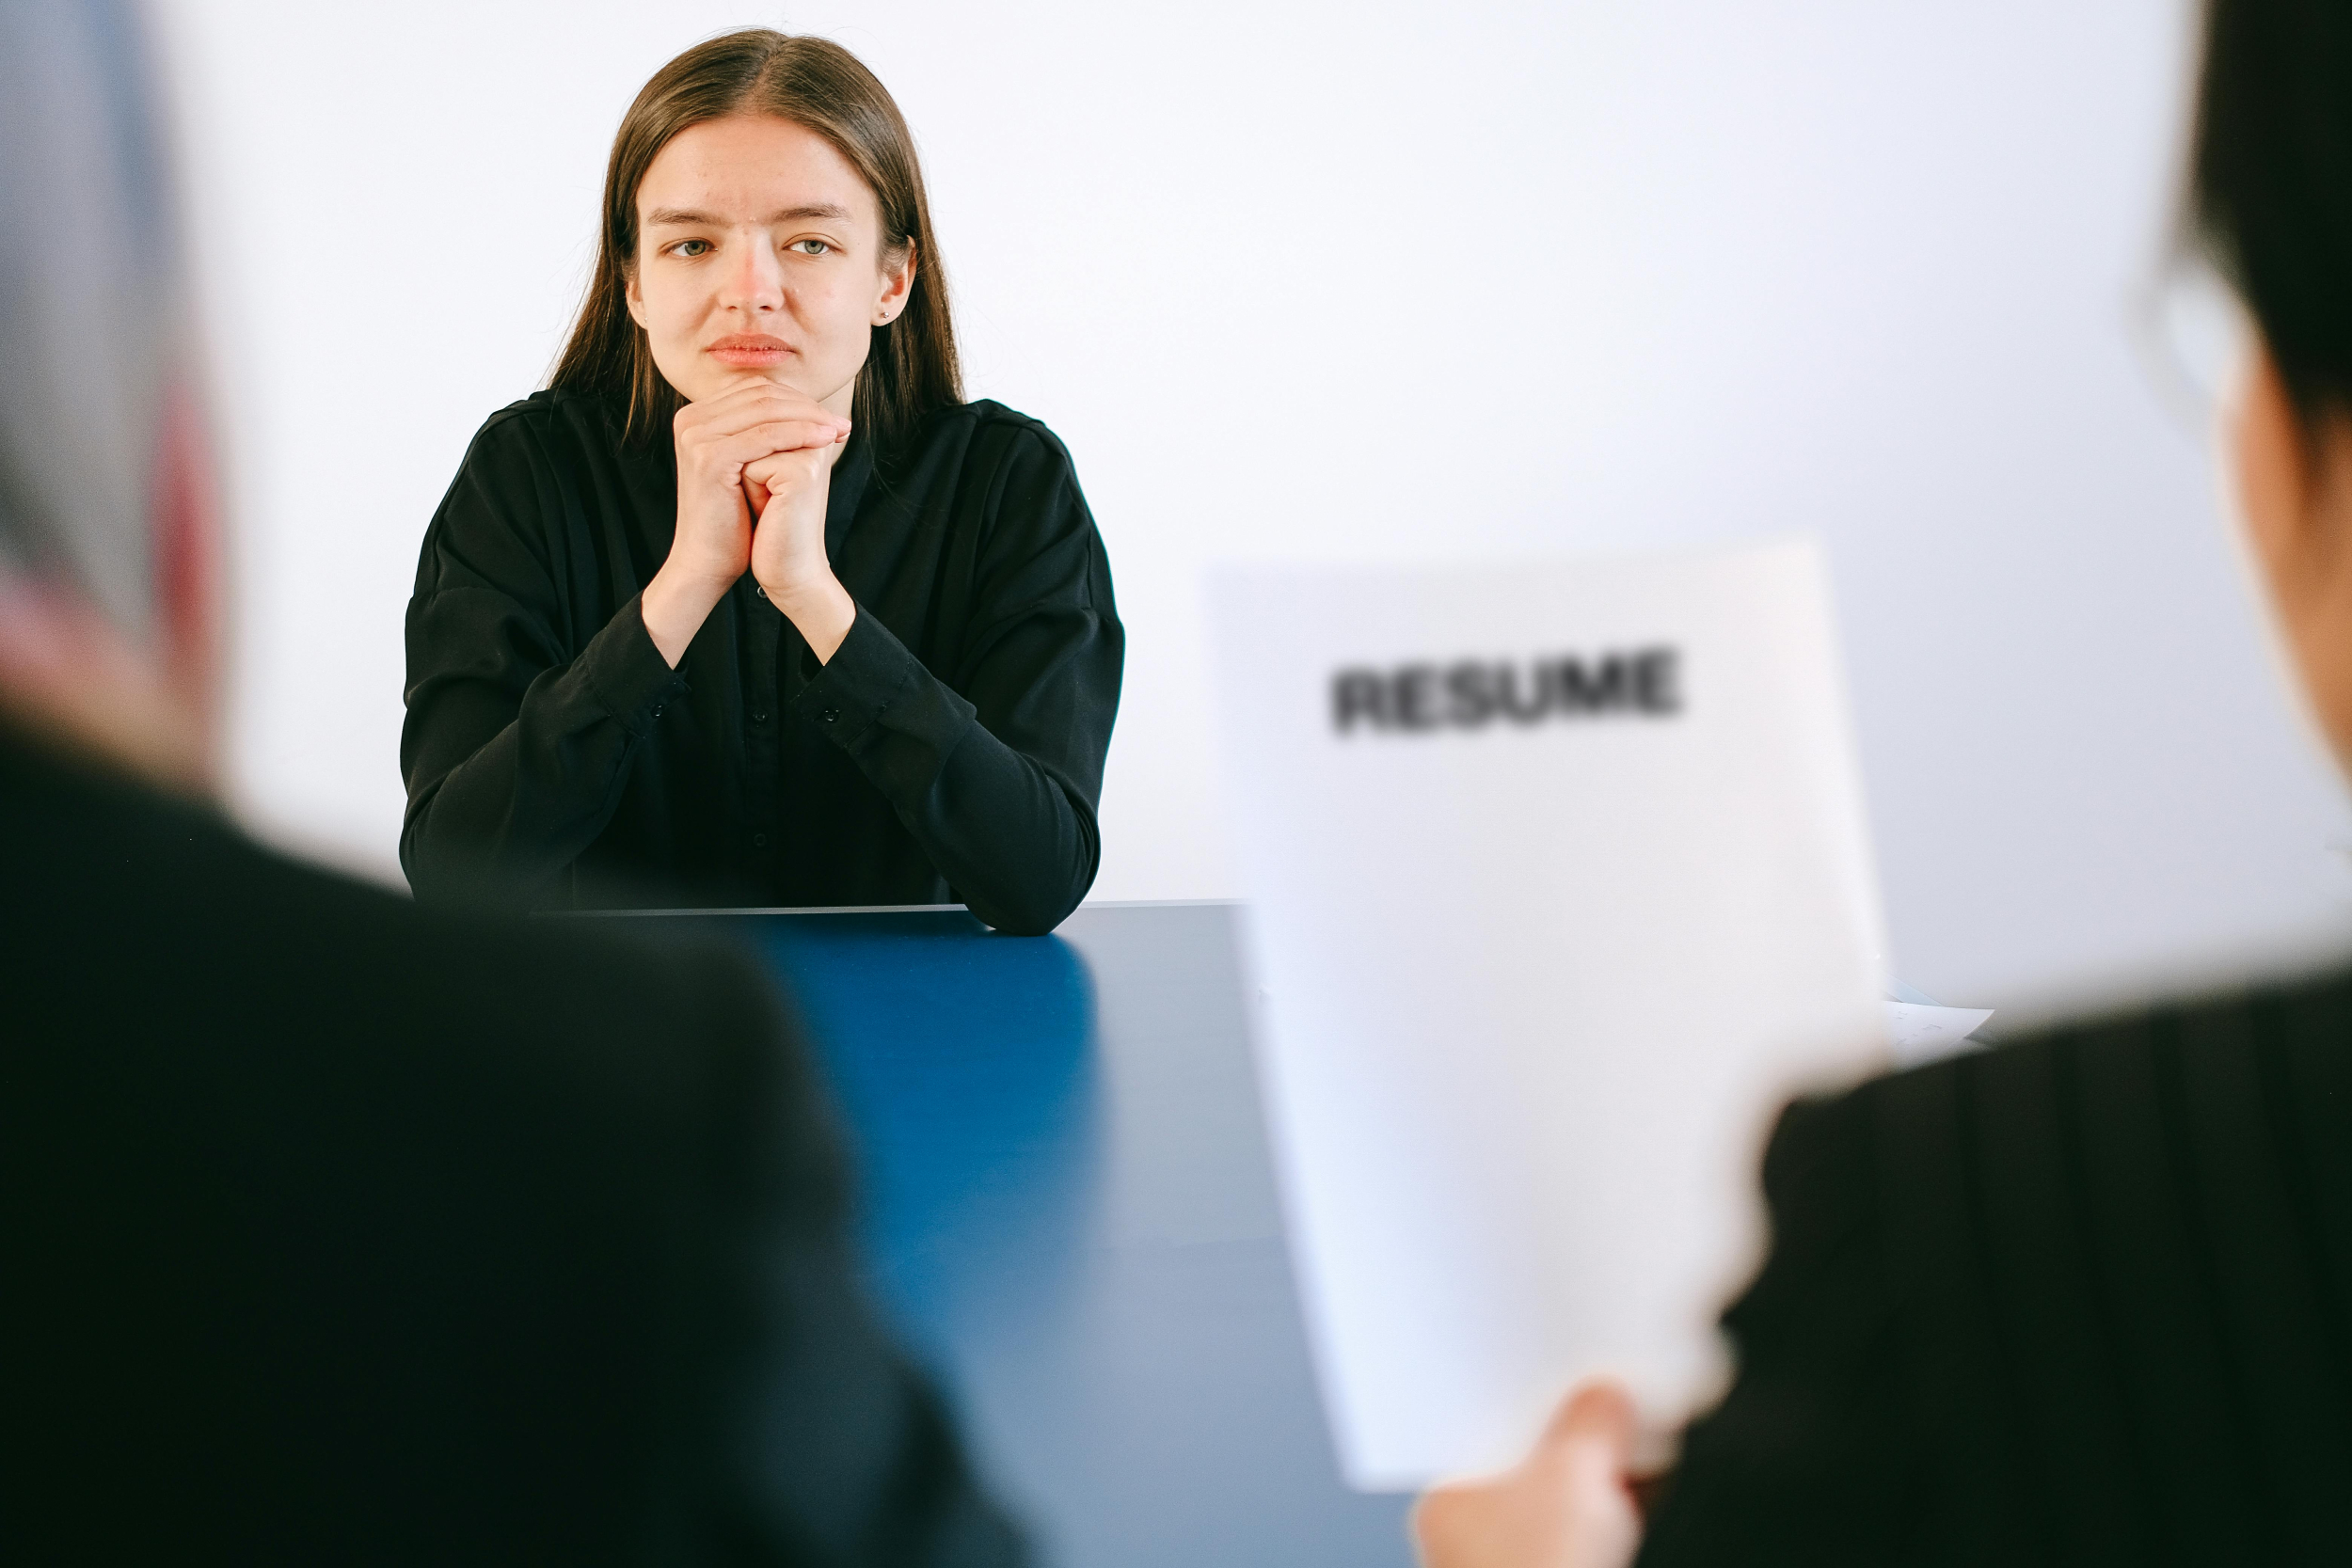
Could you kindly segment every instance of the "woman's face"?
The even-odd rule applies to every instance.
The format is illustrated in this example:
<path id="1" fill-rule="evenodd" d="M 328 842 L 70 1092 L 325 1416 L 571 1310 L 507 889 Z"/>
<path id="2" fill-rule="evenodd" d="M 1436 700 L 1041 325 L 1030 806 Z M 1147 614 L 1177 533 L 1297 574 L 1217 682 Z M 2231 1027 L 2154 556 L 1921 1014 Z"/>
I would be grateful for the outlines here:
<path id="1" fill-rule="evenodd" d="M 630 313 L 647 333 L 657 368 L 682 397 L 696 402 L 759 379 L 788 387 L 845 416 L 875 326 L 903 308 L 917 259 L 883 256 L 878 203 L 861 176 L 828 140 L 799 124 L 766 115 L 743 115 L 698 124 L 675 135 L 656 156 L 636 192 L 639 245 L 627 293 Z"/>

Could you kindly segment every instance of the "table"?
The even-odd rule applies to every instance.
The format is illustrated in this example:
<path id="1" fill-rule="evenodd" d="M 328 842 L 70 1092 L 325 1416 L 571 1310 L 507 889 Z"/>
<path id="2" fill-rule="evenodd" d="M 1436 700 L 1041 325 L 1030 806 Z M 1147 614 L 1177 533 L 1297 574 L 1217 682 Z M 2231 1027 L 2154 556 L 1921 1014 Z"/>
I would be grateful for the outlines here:
<path id="1" fill-rule="evenodd" d="M 1160 904 L 1082 907 L 1052 938 L 999 937 L 962 911 L 743 913 L 720 920 L 759 948 L 797 997 L 843 1107 L 866 1196 L 865 1222 L 878 1294 L 946 1388 L 992 1490 L 1025 1520 L 1043 1563 L 1061 1568 L 1409 1567 L 1406 1497 L 1355 1495 L 1340 1482 L 1300 1318 L 1248 1043 L 1232 905 Z"/>

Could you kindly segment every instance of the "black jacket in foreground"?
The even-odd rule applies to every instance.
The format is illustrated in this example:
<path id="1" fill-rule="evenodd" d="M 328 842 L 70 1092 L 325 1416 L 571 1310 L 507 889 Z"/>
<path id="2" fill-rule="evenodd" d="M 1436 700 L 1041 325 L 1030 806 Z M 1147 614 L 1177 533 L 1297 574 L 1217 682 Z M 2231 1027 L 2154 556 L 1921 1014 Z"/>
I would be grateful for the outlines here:
<path id="1" fill-rule="evenodd" d="M 1051 930 L 1085 895 L 1100 862 L 1096 811 L 1124 654 L 1104 552 L 1065 450 L 1043 425 L 988 401 L 939 411 L 889 451 L 855 436 L 832 472 L 826 535 L 831 563 L 859 609 L 849 637 L 823 667 L 747 574 L 711 613 L 673 673 L 644 631 L 637 596 L 666 558 L 675 524 L 675 449 L 666 438 L 630 448 L 603 402 L 576 392 L 542 392 L 492 417 L 478 435 L 425 537 L 408 619 L 403 864 L 421 897 L 493 894 L 539 907 L 824 906 L 963 902 L 991 926 L 1025 934 Z"/>
<path id="2" fill-rule="evenodd" d="M 261 851 L 204 812 L 64 763 L 0 736 L 0 1558 L 18 1562 L 879 1564 L 976 1568 L 1017 1560 L 1014 1537 L 975 1491 L 936 1400 L 888 1342 L 853 1285 L 836 1140 L 796 1036 L 757 971 L 724 947 L 642 945 L 605 932 L 447 917 Z"/>
<path id="3" fill-rule="evenodd" d="M 1683 1460 L 1640 1558 L 1643 1568 L 1710 1564 L 2311 1564 L 2352 1561 L 2352 975 L 2339 975 L 2057 1032 L 1873 1082 L 1837 1100 L 1792 1107 L 1771 1143 L 1764 1178 L 1776 1236 L 1764 1270 L 1724 1320 L 1741 1364 L 1728 1397 L 1688 1433 Z"/>

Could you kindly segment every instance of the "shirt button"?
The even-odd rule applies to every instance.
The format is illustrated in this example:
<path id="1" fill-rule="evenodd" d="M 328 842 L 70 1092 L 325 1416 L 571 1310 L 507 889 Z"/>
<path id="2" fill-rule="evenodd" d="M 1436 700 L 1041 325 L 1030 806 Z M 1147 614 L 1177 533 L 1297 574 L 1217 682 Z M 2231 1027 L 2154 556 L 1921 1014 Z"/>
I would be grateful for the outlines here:
<path id="1" fill-rule="evenodd" d="M 664 709 L 663 705 L 658 704 L 652 708 L 652 717 L 658 719 L 662 716 Z"/>
<path id="2" fill-rule="evenodd" d="M 751 717 L 755 723 L 765 723 L 770 716 L 764 711 L 754 712 Z"/>
<path id="3" fill-rule="evenodd" d="M 840 716 L 838 709 L 828 708 L 823 710 L 820 716 L 823 722 L 830 724 L 836 722 Z"/>
<path id="4" fill-rule="evenodd" d="M 756 596 L 765 599 L 767 596 L 765 593 L 764 586 L 755 583 L 753 591 Z"/>
<path id="5" fill-rule="evenodd" d="M 755 847 L 766 847 L 770 836 L 764 832 L 755 832 L 753 836 L 753 841 Z"/>

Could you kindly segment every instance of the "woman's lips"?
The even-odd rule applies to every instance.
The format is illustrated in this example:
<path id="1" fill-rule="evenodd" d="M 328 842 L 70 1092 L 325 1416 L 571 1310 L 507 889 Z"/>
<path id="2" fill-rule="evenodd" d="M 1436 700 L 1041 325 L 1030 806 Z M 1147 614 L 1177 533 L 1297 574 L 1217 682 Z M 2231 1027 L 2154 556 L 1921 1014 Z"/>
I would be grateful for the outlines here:
<path id="1" fill-rule="evenodd" d="M 782 341 L 768 335 L 747 335 L 725 336 L 707 345 L 706 352 L 722 362 L 735 367 L 756 368 L 772 365 L 790 356 L 793 351 Z"/>

